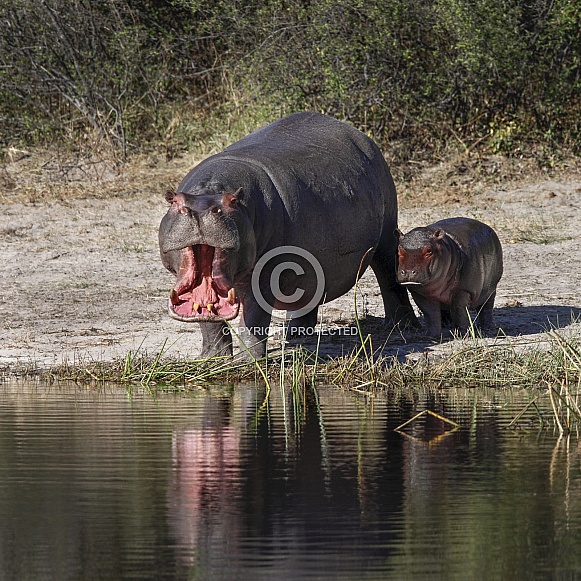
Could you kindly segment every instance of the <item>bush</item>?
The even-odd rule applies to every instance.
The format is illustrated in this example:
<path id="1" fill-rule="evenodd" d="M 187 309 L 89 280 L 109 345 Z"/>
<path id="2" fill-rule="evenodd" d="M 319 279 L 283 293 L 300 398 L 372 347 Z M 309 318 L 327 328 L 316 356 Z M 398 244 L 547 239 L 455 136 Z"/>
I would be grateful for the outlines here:
<path id="1" fill-rule="evenodd" d="M 4 143 L 15 140 L 33 142 L 58 137 L 81 141 L 88 131 L 122 150 L 172 138 L 176 147 L 191 147 L 192 119 L 197 119 L 197 131 L 212 131 L 223 112 L 228 125 L 238 115 L 272 118 L 297 110 L 315 109 L 351 122 L 383 144 L 402 145 L 403 150 L 434 150 L 453 137 L 466 145 L 482 143 L 501 153 L 513 154 L 534 139 L 552 145 L 579 147 L 581 25 L 581 5 L 574 0 L 349 0 L 0 0 L 0 124 Z"/>
<path id="2" fill-rule="evenodd" d="M 208 39 L 194 34 L 195 23 L 190 19 L 188 11 L 164 2 L 114 0 L 0 0 L 0 120 L 5 140 L 17 138 L 30 142 L 55 137 L 81 137 L 87 131 L 106 139 L 125 152 L 129 140 L 135 141 L 159 138 L 158 117 L 166 101 L 188 99 L 193 95 L 202 96 L 214 90 L 208 83 L 203 71 L 209 64 L 213 47 Z"/>
<path id="3" fill-rule="evenodd" d="M 508 154 L 529 137 L 577 144 L 579 135 L 581 28 L 581 7 L 571 0 L 540 0 L 528 3 L 517 0 L 399 0 L 373 1 L 317 0 L 306 4 L 269 3 L 260 21 L 270 26 L 260 39 L 261 50 L 251 54 L 241 67 L 240 80 L 248 85 L 255 80 L 257 89 L 277 107 L 287 109 L 313 108 L 350 120 L 383 143 L 403 140 L 414 146 L 424 147 L 443 143 L 453 135 L 464 141 L 477 141 L 490 134 L 492 144 L 511 127 L 511 141 L 503 140 L 499 148 Z"/>

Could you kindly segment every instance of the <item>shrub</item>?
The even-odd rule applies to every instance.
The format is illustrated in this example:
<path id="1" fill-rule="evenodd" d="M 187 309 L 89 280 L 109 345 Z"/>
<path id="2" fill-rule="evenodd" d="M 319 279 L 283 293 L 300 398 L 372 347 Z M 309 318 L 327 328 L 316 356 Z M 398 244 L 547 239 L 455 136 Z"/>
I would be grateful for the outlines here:
<path id="1" fill-rule="evenodd" d="M 315 109 L 349 121 L 389 147 L 430 150 L 445 144 L 452 136 L 466 145 L 484 142 L 495 151 L 512 155 L 532 140 L 579 148 L 581 29 L 581 5 L 574 0 L 11 0 L 0 0 L 0 125 L 4 144 L 14 140 L 31 142 L 58 137 L 81 141 L 88 131 L 125 152 L 128 147 L 174 139 L 176 147 L 189 147 L 187 133 L 212 130 L 224 112 L 227 126 L 237 114 L 270 119 L 296 110 Z"/>

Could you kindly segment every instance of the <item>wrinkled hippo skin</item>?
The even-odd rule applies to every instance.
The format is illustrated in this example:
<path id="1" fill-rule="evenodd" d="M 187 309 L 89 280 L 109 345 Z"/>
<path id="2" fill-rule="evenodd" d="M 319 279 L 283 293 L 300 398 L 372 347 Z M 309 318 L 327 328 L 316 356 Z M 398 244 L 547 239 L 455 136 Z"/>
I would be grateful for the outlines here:
<path id="1" fill-rule="evenodd" d="M 290 322 L 293 330 L 311 327 L 316 323 L 318 304 L 335 299 L 350 290 L 368 265 L 374 270 L 382 293 L 386 318 L 393 324 L 418 325 L 406 291 L 396 283 L 397 221 L 396 193 L 388 167 L 379 149 L 371 139 L 347 124 L 318 113 L 297 113 L 267 125 L 200 163 L 186 175 L 176 192 L 167 192 L 166 199 L 171 204 L 159 227 L 159 241 L 162 263 L 178 278 L 169 300 L 169 314 L 180 321 L 200 322 L 203 336 L 203 357 L 232 353 L 232 337 L 225 322 L 236 317 L 241 306 L 239 333 L 242 350 L 250 357 L 264 357 L 272 308 L 290 311 L 306 311 Z M 321 266 L 323 278 L 317 275 L 309 260 L 297 255 L 289 246 L 296 247 L 311 254 Z M 253 273 L 257 263 L 268 253 L 274 256 L 256 270 L 261 274 L 253 281 Z M 321 299 L 310 305 L 319 287 L 323 291 Z M 258 293 L 265 301 L 257 300 Z"/>
<path id="2" fill-rule="evenodd" d="M 474 219 L 458 217 L 439 221 L 426 227 L 416 228 L 404 235 L 398 231 L 399 238 L 397 279 L 400 284 L 407 287 L 426 320 L 428 336 L 438 338 L 442 334 L 442 315 L 449 315 L 453 328 L 465 333 L 470 323 L 468 309 L 477 309 L 476 323 L 483 329 L 490 329 L 492 325 L 492 314 L 497 286 L 503 272 L 503 261 L 501 243 L 492 228 Z"/>

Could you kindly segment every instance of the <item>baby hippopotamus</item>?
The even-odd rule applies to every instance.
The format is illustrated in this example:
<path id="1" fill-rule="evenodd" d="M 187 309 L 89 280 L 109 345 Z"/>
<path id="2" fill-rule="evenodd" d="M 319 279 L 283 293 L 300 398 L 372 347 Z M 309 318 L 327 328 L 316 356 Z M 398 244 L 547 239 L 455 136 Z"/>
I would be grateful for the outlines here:
<path id="1" fill-rule="evenodd" d="M 456 217 L 439 221 L 426 227 L 418 227 L 405 234 L 397 230 L 399 236 L 397 281 L 407 287 L 426 320 L 429 337 L 440 337 L 442 332 L 442 312 L 450 317 L 453 328 L 466 332 L 470 323 L 468 309 L 477 309 L 477 323 L 483 330 L 492 327 L 492 314 L 497 286 L 503 272 L 502 248 L 498 237 L 492 228 L 477 220 L 463 217 Z"/>

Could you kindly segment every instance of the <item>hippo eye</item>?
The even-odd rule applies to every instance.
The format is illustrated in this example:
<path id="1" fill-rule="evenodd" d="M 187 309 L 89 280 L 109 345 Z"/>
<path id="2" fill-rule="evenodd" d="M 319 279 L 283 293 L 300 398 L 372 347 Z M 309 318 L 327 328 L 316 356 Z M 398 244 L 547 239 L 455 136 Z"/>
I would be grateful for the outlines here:
<path id="1" fill-rule="evenodd" d="M 215 206 L 211 208 L 211 212 L 214 214 L 218 215 L 222 214 L 222 209 L 220 208 L 221 207 Z"/>

